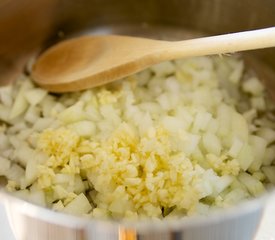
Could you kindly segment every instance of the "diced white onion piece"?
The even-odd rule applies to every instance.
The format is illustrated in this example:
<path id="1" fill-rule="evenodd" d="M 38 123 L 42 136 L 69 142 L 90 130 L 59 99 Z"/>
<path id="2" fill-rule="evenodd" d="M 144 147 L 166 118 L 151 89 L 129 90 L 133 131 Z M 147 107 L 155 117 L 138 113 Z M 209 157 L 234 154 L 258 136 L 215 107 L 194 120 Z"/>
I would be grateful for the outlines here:
<path id="1" fill-rule="evenodd" d="M 168 131 L 172 133 L 176 133 L 185 128 L 184 122 L 175 117 L 167 116 L 165 116 L 162 120 L 163 125 Z"/>
<path id="2" fill-rule="evenodd" d="M 192 130 L 194 133 L 198 133 L 201 130 L 206 130 L 208 124 L 212 117 L 210 113 L 206 112 L 199 111 L 196 116 L 194 121 Z"/>
<path id="3" fill-rule="evenodd" d="M 207 127 L 207 132 L 209 132 L 215 134 L 216 134 L 219 128 L 219 121 L 217 119 L 213 119 L 213 117 L 209 122 L 208 126 Z"/>
<path id="4" fill-rule="evenodd" d="M 225 175 L 220 177 L 216 180 L 218 181 L 213 182 L 215 192 L 218 194 L 225 190 L 232 182 L 233 181 L 233 177 L 229 175 Z"/>
<path id="5" fill-rule="evenodd" d="M 173 73 L 175 70 L 175 68 L 173 64 L 169 61 L 165 62 L 163 62 L 155 65 L 151 68 L 154 73 L 158 76 L 166 76 Z"/>
<path id="6" fill-rule="evenodd" d="M 224 202 L 231 205 L 239 203 L 240 201 L 245 199 L 249 197 L 249 196 L 248 192 L 241 188 L 235 188 L 231 190 L 224 198 Z"/>
<path id="7" fill-rule="evenodd" d="M 200 195 L 200 198 L 202 198 L 212 195 L 213 191 L 213 187 L 210 181 L 205 179 L 205 180 L 200 182 L 195 186 Z"/>
<path id="8" fill-rule="evenodd" d="M 176 76 L 171 76 L 167 78 L 164 83 L 164 86 L 166 90 L 171 92 L 172 93 L 179 94 L 180 90 L 180 86 L 181 87 L 176 78 L 174 77 Z"/>
<path id="9" fill-rule="evenodd" d="M 61 200 L 57 201 L 59 202 L 53 204 L 52 207 L 53 210 L 56 211 L 63 211 L 64 207 L 64 206 Z"/>
<path id="10" fill-rule="evenodd" d="M 33 203 L 41 206 L 46 207 L 46 204 L 45 195 L 44 191 L 40 190 L 36 190 L 34 191 L 30 191 L 29 195 L 28 200 Z"/>
<path id="11" fill-rule="evenodd" d="M 11 107 L 12 105 L 13 100 L 12 97 L 12 91 L 13 89 L 11 83 L 10 85 L 4 86 L 3 85 L 0 89 L 0 99 L 4 106 Z"/>
<path id="12" fill-rule="evenodd" d="M 91 209 L 92 211 L 92 207 L 85 195 L 82 193 L 81 193 L 73 200 L 67 205 L 65 207 L 63 210 L 65 213 L 68 213 L 76 215 L 80 215 L 87 214 Z"/>
<path id="13" fill-rule="evenodd" d="M 52 96 L 48 95 L 43 99 L 43 100 L 40 105 L 42 109 L 42 113 L 43 117 L 52 117 L 52 109 L 54 108 L 55 104 L 54 98 Z"/>
<path id="14" fill-rule="evenodd" d="M 171 108 L 170 100 L 168 94 L 162 93 L 164 94 L 159 95 L 157 99 L 157 101 L 163 109 L 169 111 Z"/>
<path id="15" fill-rule="evenodd" d="M 147 133 L 150 128 L 152 128 L 153 124 L 153 121 L 151 115 L 148 113 L 142 115 L 140 121 L 138 121 L 144 123 L 142 124 L 138 124 L 139 130 L 142 135 Z"/>
<path id="16" fill-rule="evenodd" d="M 104 105 L 102 106 L 101 106 L 99 110 L 102 115 L 105 119 L 110 119 L 110 122 L 115 125 L 117 125 L 121 123 L 121 119 L 120 118 L 119 113 L 113 106 L 109 105 Z"/>
<path id="17" fill-rule="evenodd" d="M 33 156 L 30 158 L 28 160 L 26 164 L 25 177 L 27 184 L 29 185 L 35 181 L 39 174 L 38 170 L 37 166 L 38 168 L 38 163 L 37 158 L 36 160 L 34 153 Z"/>
<path id="18" fill-rule="evenodd" d="M 8 123 L 10 119 L 10 112 L 11 110 L 9 106 L 5 106 L 1 104 L 0 105 L 0 120 L 1 120 Z"/>
<path id="19" fill-rule="evenodd" d="M 234 66 L 233 70 L 234 69 L 232 73 L 231 73 L 229 77 L 229 81 L 230 81 L 235 84 L 239 83 L 241 79 L 243 73 L 244 67 L 244 63 L 242 62 L 234 62 Z"/>
<path id="20" fill-rule="evenodd" d="M 80 101 L 78 102 L 72 106 L 68 108 L 67 108 L 58 115 L 58 118 L 66 124 L 76 122 L 84 119 L 85 118 L 83 110 L 84 104 L 82 101 Z"/>
<path id="21" fill-rule="evenodd" d="M 73 183 L 74 181 L 74 176 L 69 174 L 57 173 L 59 174 L 55 174 L 55 183 L 58 184 L 62 184 L 67 183 L 65 184 Z"/>
<path id="22" fill-rule="evenodd" d="M 199 142 L 201 137 L 199 135 L 189 134 L 185 137 L 187 138 L 183 143 L 183 147 L 182 145 L 183 150 L 187 156 L 188 156 L 194 152 Z"/>
<path id="23" fill-rule="evenodd" d="M 266 167 L 262 167 L 262 170 L 270 182 L 275 185 L 275 166 L 264 166 Z"/>
<path id="24" fill-rule="evenodd" d="M 260 171 L 253 172 L 252 176 L 259 180 L 259 181 L 264 182 L 266 178 L 265 174 L 261 171 L 259 170 Z"/>
<path id="25" fill-rule="evenodd" d="M 265 189 L 263 185 L 260 181 L 249 174 L 245 172 L 241 172 L 238 178 L 240 181 L 240 182 L 244 184 L 250 193 L 254 196 L 258 196 L 265 191 Z"/>
<path id="26" fill-rule="evenodd" d="M 244 82 L 242 86 L 242 87 L 245 92 L 250 93 L 255 96 L 257 96 L 261 94 L 263 92 L 264 88 L 262 84 L 259 80 L 259 79 L 255 77 L 251 77 L 251 78 L 245 81 Z"/>
<path id="27" fill-rule="evenodd" d="M 57 199 L 64 199 L 68 196 L 69 192 L 61 185 L 55 185 L 57 186 L 53 186 L 54 194 L 54 198 Z"/>
<path id="28" fill-rule="evenodd" d="M 25 93 L 25 97 L 30 105 L 34 106 L 35 105 L 39 104 L 47 94 L 47 91 L 43 89 L 38 88 L 34 88 L 34 89 L 27 90 Z"/>
<path id="29" fill-rule="evenodd" d="M 31 129 L 27 129 L 29 128 L 25 129 L 18 133 L 17 136 L 20 140 L 25 141 L 27 141 L 27 143 L 30 136 L 33 132 L 33 130 Z"/>
<path id="30" fill-rule="evenodd" d="M 243 113 L 243 115 L 247 122 L 251 124 L 253 120 L 257 117 L 257 110 L 253 108 L 254 109 L 251 109 Z"/>
<path id="31" fill-rule="evenodd" d="M 40 116 L 40 109 L 36 107 L 33 106 L 33 107 L 28 108 L 28 109 L 24 117 L 25 121 L 30 123 L 34 124 L 36 121 Z"/>
<path id="32" fill-rule="evenodd" d="M 9 141 L 7 135 L 1 132 L 0 133 L 0 150 L 4 150 L 8 148 L 9 146 Z"/>
<path id="33" fill-rule="evenodd" d="M 272 164 L 272 163 L 275 159 L 275 145 L 271 145 L 270 147 L 267 147 L 265 153 L 263 161 L 263 165 L 267 166 Z"/>
<path id="34" fill-rule="evenodd" d="M 232 120 L 231 124 L 232 134 L 239 138 L 239 139 L 243 141 L 247 141 L 248 139 L 249 130 L 248 129 L 248 125 L 246 119 L 240 114 L 236 112 L 232 113 Z"/>
<path id="35" fill-rule="evenodd" d="M 81 194 L 79 193 L 85 192 L 85 186 L 80 176 L 78 174 L 76 177 L 75 175 L 74 184 L 74 192 L 77 194 Z"/>
<path id="36" fill-rule="evenodd" d="M 221 151 L 221 144 L 219 138 L 215 135 L 211 133 L 206 133 L 205 135 L 204 133 L 202 140 L 205 150 L 209 153 L 211 153 L 217 156 L 219 156 Z"/>
<path id="37" fill-rule="evenodd" d="M 20 179 L 24 177 L 25 173 L 24 169 L 17 164 L 13 163 L 15 164 L 12 164 L 10 168 L 5 172 L 5 176 L 9 179 L 14 181 L 18 183 L 20 182 Z"/>
<path id="38" fill-rule="evenodd" d="M 94 123 L 91 121 L 84 120 L 82 121 L 76 122 L 68 125 L 68 128 L 72 129 L 75 132 L 80 136 L 85 137 L 90 137 L 94 135 L 96 131 L 96 127 Z"/>
<path id="39" fill-rule="evenodd" d="M 190 112 L 185 109 L 181 108 L 177 108 L 179 109 L 176 109 L 175 117 L 176 117 L 182 121 L 184 125 L 184 129 L 188 129 L 191 125 L 193 121 L 193 117 Z"/>
<path id="40" fill-rule="evenodd" d="M 16 137 L 17 136 L 12 135 L 8 137 L 10 143 L 14 149 L 15 149 L 19 148 L 23 141 Z"/>
<path id="41" fill-rule="evenodd" d="M 254 97 L 252 98 L 251 99 L 251 104 L 253 108 L 258 110 L 260 111 L 264 111 L 266 109 L 266 105 L 265 101 L 263 97 Z"/>
<path id="42" fill-rule="evenodd" d="M 269 128 L 260 128 L 257 133 L 258 136 L 264 138 L 267 142 L 267 144 L 269 144 L 275 141 L 275 131 L 273 129 Z"/>
<path id="43" fill-rule="evenodd" d="M 21 165 L 26 166 L 28 161 L 32 158 L 34 157 L 35 151 L 31 148 L 25 143 L 23 142 L 15 151 L 15 156 L 17 160 L 17 161 L 21 163 Z"/>
<path id="44" fill-rule="evenodd" d="M 1 176 L 5 175 L 5 173 L 9 170 L 11 166 L 11 162 L 7 159 L 0 156 L 0 176 L 3 175 Z"/>
<path id="45" fill-rule="evenodd" d="M 221 104 L 218 108 L 217 112 L 219 124 L 218 135 L 222 137 L 226 137 L 231 130 L 232 114 L 232 109 L 228 106 L 224 104 Z"/>
<path id="46" fill-rule="evenodd" d="M 245 171 L 249 168 L 253 161 L 254 161 L 255 157 L 253 153 L 251 145 L 245 144 L 240 151 L 237 157 L 237 159 L 240 165 L 241 169 Z"/>
<path id="47" fill-rule="evenodd" d="M 11 161 L 15 160 L 14 159 L 13 154 L 14 156 L 14 153 L 12 149 L 10 148 L 1 152 L 1 156 L 5 158 L 10 160 Z"/>
<path id="48" fill-rule="evenodd" d="M 13 119 L 17 117 L 21 114 L 27 110 L 29 104 L 28 103 L 25 97 L 25 92 L 28 87 L 27 84 L 22 84 L 22 85 L 16 97 L 10 112 L 9 119 Z"/>
<path id="49" fill-rule="evenodd" d="M 33 129 L 37 131 L 41 131 L 47 128 L 53 123 L 53 119 L 51 118 L 38 118 L 35 122 L 33 126 Z"/>
<path id="50" fill-rule="evenodd" d="M 243 146 L 244 145 L 242 141 L 237 138 L 234 138 L 233 143 L 231 147 L 228 152 L 229 156 L 234 157 L 232 158 L 236 158 L 240 152 Z"/>
<path id="51" fill-rule="evenodd" d="M 254 172 L 255 171 L 259 170 L 261 165 L 262 165 L 265 154 L 267 143 L 268 142 L 264 139 L 255 135 L 253 136 L 251 136 L 251 144 L 252 150 L 254 154 L 255 157 L 254 160 L 249 169 Z"/>

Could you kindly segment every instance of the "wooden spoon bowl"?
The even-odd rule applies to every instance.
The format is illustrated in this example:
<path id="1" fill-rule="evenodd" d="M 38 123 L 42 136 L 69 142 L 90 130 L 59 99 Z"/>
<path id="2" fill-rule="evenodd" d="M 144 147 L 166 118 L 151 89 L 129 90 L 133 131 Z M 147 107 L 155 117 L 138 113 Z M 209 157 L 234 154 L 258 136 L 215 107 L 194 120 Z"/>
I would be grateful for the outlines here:
<path id="1" fill-rule="evenodd" d="M 32 77 L 35 82 L 42 87 L 54 92 L 69 92 L 81 90 L 102 85 L 122 78 L 137 72 L 159 62 L 186 57 L 191 57 L 216 54 L 221 54 L 247 50 L 271 47 L 275 47 L 275 27 L 272 28 L 208 37 L 189 40 L 172 42 L 133 37 L 109 35 L 99 36 L 84 36 L 61 42 L 45 51 L 37 60 L 32 69 Z"/>

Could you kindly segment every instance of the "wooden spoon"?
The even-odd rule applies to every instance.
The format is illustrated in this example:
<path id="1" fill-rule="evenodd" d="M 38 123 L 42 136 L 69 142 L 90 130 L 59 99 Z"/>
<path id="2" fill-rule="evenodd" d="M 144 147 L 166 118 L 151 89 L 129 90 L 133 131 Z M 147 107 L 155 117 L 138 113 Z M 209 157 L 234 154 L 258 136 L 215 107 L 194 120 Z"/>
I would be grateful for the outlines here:
<path id="1" fill-rule="evenodd" d="M 61 42 L 45 51 L 37 60 L 32 69 L 32 77 L 34 81 L 42 87 L 54 92 L 63 92 L 76 91 L 98 86 L 117 80 L 146 68 L 154 64 L 167 60 L 190 57 L 217 54 L 221 54 L 247 50 L 271 47 L 275 47 L 275 27 L 264 29 L 200 38 L 189 40 L 172 42 L 124 36 L 107 35 L 101 36 L 84 36 Z"/>

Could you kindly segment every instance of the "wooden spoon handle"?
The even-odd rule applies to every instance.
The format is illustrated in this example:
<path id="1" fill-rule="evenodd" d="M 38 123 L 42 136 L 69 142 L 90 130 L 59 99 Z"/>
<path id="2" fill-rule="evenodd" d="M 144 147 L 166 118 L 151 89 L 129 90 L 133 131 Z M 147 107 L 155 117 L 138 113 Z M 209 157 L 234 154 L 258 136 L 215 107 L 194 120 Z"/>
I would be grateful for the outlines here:
<path id="1" fill-rule="evenodd" d="M 220 54 L 231 53 L 241 51 L 249 50 L 266 48 L 271 47 L 275 47 L 275 27 L 271 27 L 263 29 L 247 31 L 227 34 L 209 37 L 198 38 L 196 39 L 188 40 L 173 42 L 166 42 L 162 49 L 160 49 L 160 53 L 163 60 L 168 60 L 185 57 L 191 57 L 207 55 Z M 169 52 L 164 50 L 169 46 Z"/>

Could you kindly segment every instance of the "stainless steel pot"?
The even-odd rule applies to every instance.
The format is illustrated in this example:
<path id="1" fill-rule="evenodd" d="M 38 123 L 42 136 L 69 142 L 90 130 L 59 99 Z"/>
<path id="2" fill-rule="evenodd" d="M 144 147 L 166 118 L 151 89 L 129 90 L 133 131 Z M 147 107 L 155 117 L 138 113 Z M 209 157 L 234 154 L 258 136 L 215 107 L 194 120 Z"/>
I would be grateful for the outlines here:
<path id="1" fill-rule="evenodd" d="M 67 37 L 77 34 L 89 33 L 94 34 L 104 34 L 111 33 L 152 37 L 154 38 L 179 40 L 201 35 L 208 35 L 275 26 L 275 4 L 274 0 L 178 0 L 80 0 L 76 1 L 70 0 L 26 0 L 19 2 L 4 0 L 0 4 L 0 82 L 8 82 L 15 78 L 17 74 L 23 70 L 29 57 L 55 42 Z M 17 199 L 2 191 L 0 195 L 1 201 L 5 204 L 11 226 L 18 240 L 47 240 L 51 239 L 82 240 L 106 239 L 115 240 L 228 240 L 252 240 L 256 231 L 267 199 L 272 193 L 267 194 L 261 198 L 255 199 L 226 210 L 215 212 L 207 217 L 193 217 L 170 221 L 129 223 L 106 221 L 89 220 L 54 212 Z M 275 76 L 273 72 L 275 68 L 275 48 L 264 50 L 247 52 L 244 56 L 247 60 L 266 81 L 271 92 L 275 94 Z"/>

